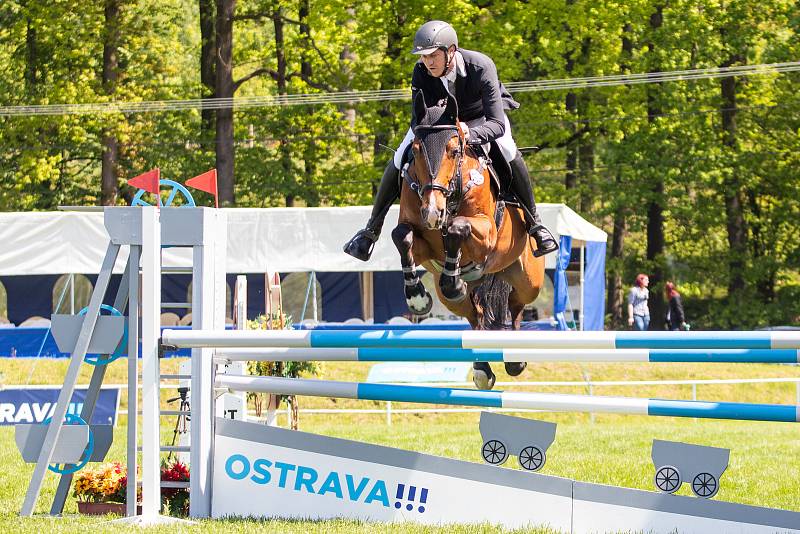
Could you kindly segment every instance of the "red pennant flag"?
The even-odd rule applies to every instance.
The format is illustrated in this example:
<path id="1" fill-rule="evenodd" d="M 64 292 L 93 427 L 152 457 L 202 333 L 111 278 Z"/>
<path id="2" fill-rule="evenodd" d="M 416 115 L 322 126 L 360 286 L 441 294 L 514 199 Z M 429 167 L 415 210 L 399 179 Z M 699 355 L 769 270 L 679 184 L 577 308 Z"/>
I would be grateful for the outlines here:
<path id="1" fill-rule="evenodd" d="M 196 189 L 207 192 L 213 195 L 215 200 L 215 205 L 218 209 L 217 173 L 216 169 L 212 169 L 202 174 L 187 180 L 185 184 Z"/>
<path id="2" fill-rule="evenodd" d="M 144 190 L 158 196 L 159 194 L 160 168 L 156 168 L 154 169 L 128 180 L 128 185 Z"/>

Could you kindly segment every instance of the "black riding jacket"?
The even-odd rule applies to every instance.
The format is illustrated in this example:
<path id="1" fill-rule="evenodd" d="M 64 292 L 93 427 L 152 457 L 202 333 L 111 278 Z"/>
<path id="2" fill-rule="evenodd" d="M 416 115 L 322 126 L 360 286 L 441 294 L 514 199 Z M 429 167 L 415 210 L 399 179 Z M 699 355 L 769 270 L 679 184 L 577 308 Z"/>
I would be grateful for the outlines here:
<path id="1" fill-rule="evenodd" d="M 462 49 L 458 49 L 464 60 L 466 76 L 462 76 L 457 72 L 455 87 L 460 121 L 467 122 L 484 116 L 487 121 L 483 124 L 470 129 L 467 142 L 471 144 L 485 144 L 502 136 L 505 132 L 505 123 L 504 116 L 505 110 L 519 108 L 519 105 L 499 80 L 495 64 L 488 56 L 479 52 Z M 431 76 L 422 62 L 417 62 L 412 73 L 412 103 L 418 92 L 422 91 L 426 104 L 432 106 L 443 99 L 447 99 L 448 93 L 441 79 Z M 412 128 L 418 123 L 412 105 Z"/>

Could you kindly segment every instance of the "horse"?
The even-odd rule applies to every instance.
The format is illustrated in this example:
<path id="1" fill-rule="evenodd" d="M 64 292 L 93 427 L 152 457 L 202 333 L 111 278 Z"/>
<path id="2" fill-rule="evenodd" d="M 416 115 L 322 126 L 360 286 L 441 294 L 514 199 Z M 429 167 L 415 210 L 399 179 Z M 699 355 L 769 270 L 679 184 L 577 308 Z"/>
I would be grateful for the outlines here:
<path id="1" fill-rule="evenodd" d="M 410 312 L 420 317 L 430 312 L 434 301 L 417 275 L 417 265 L 421 265 L 434 276 L 438 297 L 451 312 L 467 319 L 473 330 L 519 328 L 524 307 L 535 300 L 542 286 L 544 274 L 544 257 L 534 257 L 535 244 L 528 236 L 520 206 L 501 197 L 500 185 L 490 168 L 490 159 L 481 150 L 466 143 L 464 132 L 457 119 L 457 104 L 451 96 L 429 108 L 419 92 L 413 102 L 417 122 L 408 160 L 401 170 L 401 191 L 398 224 L 392 231 L 392 239 L 400 254 L 404 278 L 404 293 Z M 496 378 L 488 362 L 473 362 L 473 379 L 478 389 L 492 389 Z M 517 376 L 525 369 L 526 363 L 506 362 L 505 367 L 508 375 Z"/>

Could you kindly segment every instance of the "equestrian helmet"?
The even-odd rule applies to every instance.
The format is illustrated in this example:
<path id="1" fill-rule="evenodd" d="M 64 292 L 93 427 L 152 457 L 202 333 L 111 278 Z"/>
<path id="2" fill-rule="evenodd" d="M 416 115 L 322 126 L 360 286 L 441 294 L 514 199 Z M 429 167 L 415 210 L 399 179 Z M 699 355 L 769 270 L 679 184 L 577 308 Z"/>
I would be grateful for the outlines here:
<path id="1" fill-rule="evenodd" d="M 458 40 L 456 32 L 452 26 L 447 22 L 436 20 L 425 22 L 416 32 L 413 45 L 412 54 L 421 55 L 431 54 L 438 49 L 446 50 L 453 46 L 458 47 Z"/>

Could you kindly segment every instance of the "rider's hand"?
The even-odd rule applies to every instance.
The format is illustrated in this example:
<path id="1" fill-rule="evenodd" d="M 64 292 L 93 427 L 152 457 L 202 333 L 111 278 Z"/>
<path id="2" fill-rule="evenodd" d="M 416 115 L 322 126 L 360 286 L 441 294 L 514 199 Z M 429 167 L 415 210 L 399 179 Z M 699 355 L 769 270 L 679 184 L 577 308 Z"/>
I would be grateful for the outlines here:
<path id="1" fill-rule="evenodd" d="M 469 139 L 469 128 L 467 124 L 461 121 L 460 126 L 460 127 L 464 135 L 464 138 L 467 142 Z"/>

